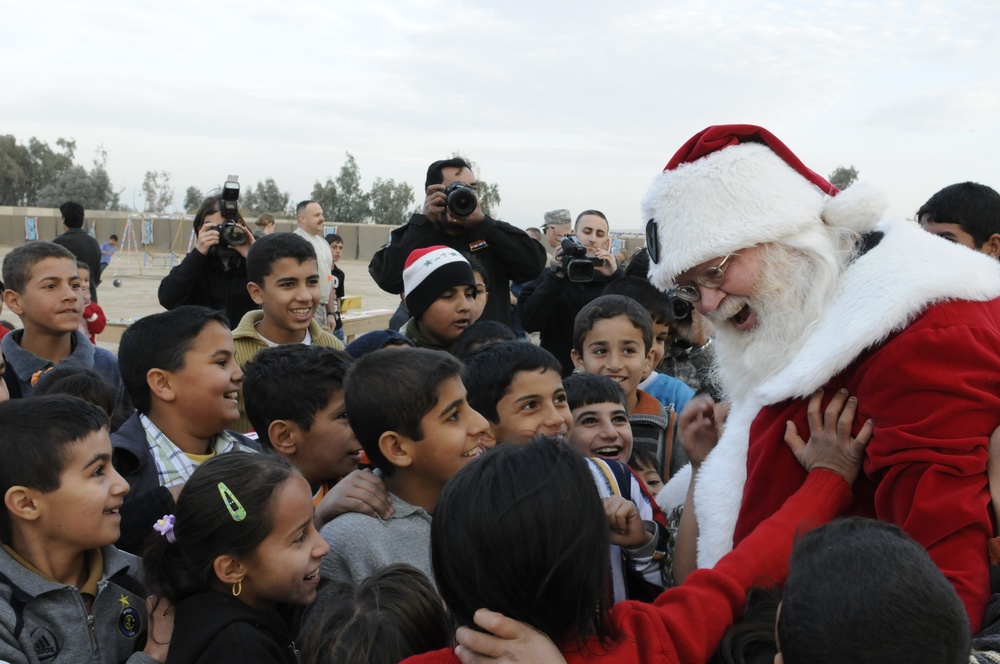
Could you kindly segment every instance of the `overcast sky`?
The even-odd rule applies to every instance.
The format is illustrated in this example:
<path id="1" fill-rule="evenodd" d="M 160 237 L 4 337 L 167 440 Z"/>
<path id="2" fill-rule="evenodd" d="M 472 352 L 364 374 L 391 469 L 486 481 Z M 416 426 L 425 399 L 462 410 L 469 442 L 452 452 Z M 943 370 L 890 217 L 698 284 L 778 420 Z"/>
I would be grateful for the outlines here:
<path id="1" fill-rule="evenodd" d="M 76 138 L 78 160 L 88 165 L 98 144 L 106 149 L 111 180 L 129 206 L 146 170 L 168 170 L 180 205 L 190 184 L 208 192 L 234 172 L 245 186 L 271 176 L 295 201 L 308 197 L 314 181 L 336 176 L 348 150 L 356 157 L 366 189 L 376 176 L 408 182 L 420 193 L 427 164 L 458 151 L 478 162 L 482 179 L 499 184 L 502 200 L 498 216 L 519 226 L 540 225 L 544 211 L 558 207 L 605 210 L 614 229 L 640 228 L 639 201 L 654 176 L 688 137 L 712 123 L 753 123 L 769 128 L 809 166 L 825 176 L 839 165 L 854 165 L 863 179 L 888 192 L 892 214 L 909 217 L 930 194 L 951 183 L 972 179 L 1000 189 L 1000 3 L 956 0 L 840 2 L 653 0 L 556 2 L 512 0 L 501 2 L 286 0 L 130 2 L 4 1 L 0 21 L 0 134 L 13 134 L 18 140 Z"/>

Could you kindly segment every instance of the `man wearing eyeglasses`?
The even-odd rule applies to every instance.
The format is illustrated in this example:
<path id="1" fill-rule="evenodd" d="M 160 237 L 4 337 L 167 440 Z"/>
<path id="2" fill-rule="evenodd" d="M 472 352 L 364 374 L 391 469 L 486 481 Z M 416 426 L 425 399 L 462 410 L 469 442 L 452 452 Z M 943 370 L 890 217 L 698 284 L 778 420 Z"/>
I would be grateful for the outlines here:
<path id="1" fill-rule="evenodd" d="M 546 256 L 544 248 L 522 230 L 505 222 L 493 219 L 484 214 L 478 201 L 478 183 L 469 163 L 459 157 L 433 162 L 428 169 L 425 184 L 426 195 L 421 214 L 414 214 L 406 224 L 392 231 L 389 242 L 375 253 L 369 265 L 369 272 L 380 288 L 387 292 L 397 294 L 403 291 L 402 273 L 405 260 L 414 249 L 437 245 L 444 245 L 474 256 L 483 264 L 488 274 L 490 284 L 506 290 L 511 281 L 519 283 L 535 279 L 544 267 Z M 492 297 L 487 300 L 482 319 L 494 320 L 510 326 L 511 322 L 509 298 Z M 450 203 L 445 191 L 459 191 L 459 202 L 474 202 L 475 207 L 466 214 L 459 214 Z M 461 183 L 458 190 L 448 188 L 455 182 Z M 470 190 L 476 195 L 474 200 L 468 197 Z"/>
<path id="2" fill-rule="evenodd" d="M 559 248 L 562 238 L 566 235 L 571 233 L 571 212 L 567 209 L 558 209 L 543 213 L 544 223 L 542 228 L 547 244 L 553 250 Z"/>
<path id="3" fill-rule="evenodd" d="M 697 564 L 710 567 L 768 516 L 805 480 L 805 474 L 783 439 L 790 434 L 808 435 L 807 403 L 820 388 L 823 408 L 840 389 L 859 399 L 852 435 L 870 418 L 876 425 L 849 513 L 896 523 L 922 544 L 962 598 L 974 631 L 978 631 L 990 592 L 987 543 L 992 533 L 985 468 L 989 436 L 1000 422 L 1000 274 L 994 260 L 941 242 L 910 222 L 882 219 L 885 204 L 875 192 L 859 184 L 842 193 L 803 164 L 783 143 L 759 126 L 733 125 L 708 128 L 688 141 L 655 180 L 644 202 L 652 283 L 691 302 L 713 328 L 718 375 L 732 408 L 718 442 L 699 470 L 692 499 L 699 529 Z M 705 398 L 681 416 L 682 430 L 714 437 L 713 403 Z M 683 503 L 690 477 L 678 475 L 659 496 L 664 507 Z"/>

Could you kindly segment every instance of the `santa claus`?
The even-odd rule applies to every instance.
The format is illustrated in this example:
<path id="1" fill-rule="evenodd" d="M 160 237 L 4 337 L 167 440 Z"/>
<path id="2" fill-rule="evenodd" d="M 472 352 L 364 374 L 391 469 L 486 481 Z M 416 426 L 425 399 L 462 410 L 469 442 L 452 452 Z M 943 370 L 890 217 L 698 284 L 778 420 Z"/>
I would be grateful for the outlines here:
<path id="1" fill-rule="evenodd" d="M 990 590 L 986 544 L 992 533 L 986 470 L 988 438 L 1000 422 L 1000 271 L 997 261 L 922 231 L 915 222 L 883 219 L 885 205 L 880 194 L 859 184 L 842 192 L 808 168 L 767 130 L 749 125 L 710 126 L 687 142 L 654 181 L 644 201 L 651 281 L 664 291 L 673 288 L 707 318 L 714 331 L 718 378 L 732 406 L 720 439 L 696 475 L 693 496 L 699 530 L 698 566 L 712 566 L 770 514 L 804 481 L 806 474 L 783 441 L 788 420 L 801 432 L 808 431 L 806 408 L 810 394 L 823 387 L 827 400 L 844 387 L 860 402 L 854 432 L 869 418 L 876 424 L 850 513 L 896 523 L 922 544 L 962 597 L 974 631 L 979 628 Z M 660 494 L 661 505 L 669 508 L 683 503 L 691 473 L 682 471 Z"/>

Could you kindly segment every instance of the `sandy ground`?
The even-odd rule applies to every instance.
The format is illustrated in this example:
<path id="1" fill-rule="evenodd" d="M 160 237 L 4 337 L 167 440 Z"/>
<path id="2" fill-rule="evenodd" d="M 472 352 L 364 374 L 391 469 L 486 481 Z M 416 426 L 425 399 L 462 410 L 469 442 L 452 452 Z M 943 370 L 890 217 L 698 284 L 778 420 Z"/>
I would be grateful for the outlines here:
<path id="1" fill-rule="evenodd" d="M 169 272 L 171 256 L 165 253 L 116 256 L 104 273 L 102 283 L 98 290 L 99 303 L 107 316 L 109 322 L 128 322 L 146 315 L 164 311 L 157 301 L 157 291 L 160 280 Z M 345 273 L 346 296 L 362 296 L 362 310 L 381 309 L 395 309 L 399 301 L 398 296 L 384 292 L 377 286 L 368 273 L 366 261 L 344 261 L 338 264 Z M 20 322 L 13 313 L 4 310 L 0 316 L 20 328 Z M 10 251 L 12 247 L 0 247 L 0 259 Z M 101 343 L 99 338 L 99 344 L 115 351 L 118 345 Z M 120 286 L 115 288 L 112 282 L 116 279 L 120 280 Z M 174 263 L 179 262 L 184 256 L 175 256 Z"/>

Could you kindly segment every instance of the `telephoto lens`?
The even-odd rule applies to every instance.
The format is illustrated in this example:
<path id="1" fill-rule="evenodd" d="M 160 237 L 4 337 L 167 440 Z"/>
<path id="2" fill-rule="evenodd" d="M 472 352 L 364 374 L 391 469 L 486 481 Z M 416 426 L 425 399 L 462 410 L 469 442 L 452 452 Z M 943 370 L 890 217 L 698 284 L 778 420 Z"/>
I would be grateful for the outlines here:
<path id="1" fill-rule="evenodd" d="M 444 190 L 447 202 L 447 207 L 455 217 L 464 217 L 473 213 L 478 205 L 478 201 L 475 190 L 466 183 L 459 181 L 455 181 L 448 185 Z"/>

